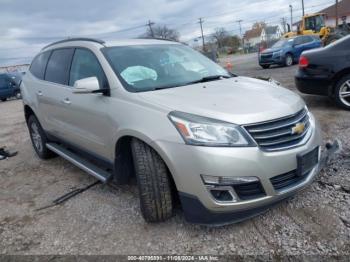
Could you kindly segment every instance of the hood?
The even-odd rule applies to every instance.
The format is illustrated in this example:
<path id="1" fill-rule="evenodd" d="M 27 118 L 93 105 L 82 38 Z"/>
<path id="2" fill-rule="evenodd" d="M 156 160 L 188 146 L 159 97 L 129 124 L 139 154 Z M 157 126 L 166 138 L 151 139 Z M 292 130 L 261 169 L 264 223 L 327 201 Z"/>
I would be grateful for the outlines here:
<path id="1" fill-rule="evenodd" d="M 247 124 L 270 120 L 293 114 L 302 109 L 305 105 L 302 99 L 296 94 L 284 88 L 275 85 L 268 82 L 252 78 L 242 77 L 235 77 L 233 78 L 192 85 L 149 92 L 139 93 L 142 100 L 161 107 L 170 111 L 179 111 L 198 115 L 212 118 L 237 124 Z"/>
<path id="2" fill-rule="evenodd" d="M 277 52 L 283 49 L 281 48 L 270 48 L 266 49 L 262 52 L 261 53 L 263 54 L 268 53 Z"/>

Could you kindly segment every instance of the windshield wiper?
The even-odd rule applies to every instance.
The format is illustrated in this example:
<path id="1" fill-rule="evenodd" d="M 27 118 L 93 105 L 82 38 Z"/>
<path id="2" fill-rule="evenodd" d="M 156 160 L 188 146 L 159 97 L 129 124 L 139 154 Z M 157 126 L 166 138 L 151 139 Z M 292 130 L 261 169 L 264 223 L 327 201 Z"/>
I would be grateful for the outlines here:
<path id="1" fill-rule="evenodd" d="M 187 84 L 191 84 L 202 83 L 212 81 L 218 80 L 222 78 L 228 79 L 226 78 L 231 78 L 231 76 L 223 75 L 213 75 L 211 76 L 207 76 L 197 80 L 187 83 Z"/>

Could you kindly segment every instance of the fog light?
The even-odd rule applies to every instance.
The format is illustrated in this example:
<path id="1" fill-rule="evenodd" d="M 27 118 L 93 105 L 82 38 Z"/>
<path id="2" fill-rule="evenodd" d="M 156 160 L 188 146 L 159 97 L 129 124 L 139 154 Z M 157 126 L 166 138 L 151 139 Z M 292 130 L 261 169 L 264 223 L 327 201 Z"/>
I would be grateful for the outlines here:
<path id="1" fill-rule="evenodd" d="M 256 177 L 252 176 L 234 177 L 214 176 L 205 175 L 201 175 L 202 179 L 205 184 L 214 185 L 234 185 L 248 183 L 254 182 L 258 182 L 260 180 Z"/>
<path id="2" fill-rule="evenodd" d="M 220 202 L 237 202 L 237 199 L 233 191 L 233 188 L 228 186 L 222 186 L 208 185 L 207 188 L 208 190 L 211 194 L 214 199 Z"/>

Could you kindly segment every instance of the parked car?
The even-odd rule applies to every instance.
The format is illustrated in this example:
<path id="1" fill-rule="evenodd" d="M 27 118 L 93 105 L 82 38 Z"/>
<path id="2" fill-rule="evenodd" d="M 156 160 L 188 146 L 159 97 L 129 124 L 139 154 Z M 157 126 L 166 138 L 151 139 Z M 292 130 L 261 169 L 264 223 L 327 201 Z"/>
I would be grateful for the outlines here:
<path id="1" fill-rule="evenodd" d="M 162 221 L 172 216 L 175 198 L 180 200 L 187 220 L 194 223 L 207 224 L 222 224 L 240 221 L 260 213 L 310 184 L 319 171 L 320 147 L 322 141 L 320 129 L 314 117 L 298 95 L 273 83 L 251 78 L 234 76 L 209 59 L 185 45 L 167 41 L 134 39 L 107 43 L 101 40 L 73 38 L 51 44 L 43 49 L 34 59 L 21 85 L 25 116 L 33 146 L 38 156 L 44 160 L 56 153 L 105 183 L 124 184 L 135 176 L 138 184 L 141 210 L 146 221 L 153 222 Z"/>
<path id="2" fill-rule="evenodd" d="M 282 39 L 277 42 L 270 48 L 265 50 L 259 54 L 259 63 L 262 68 L 266 69 L 270 67 L 271 65 L 275 65 L 290 66 L 298 62 L 300 56 L 303 51 L 307 50 L 321 47 L 322 43 L 319 37 L 315 36 L 306 35 L 304 36 L 299 36 L 292 38 Z"/>
<path id="3" fill-rule="evenodd" d="M 299 64 L 299 68 L 295 77 L 296 86 L 300 92 L 308 94 L 321 95 L 328 96 L 334 99 L 339 106 L 344 108 L 350 110 L 350 36 L 347 36 L 333 43 L 322 49 L 313 50 L 304 52 L 300 58 Z"/>
<path id="4" fill-rule="evenodd" d="M 21 97 L 20 89 L 18 84 L 16 83 L 15 78 L 15 77 L 9 74 L 0 74 L 0 100 L 2 101 L 6 101 L 8 98 L 15 97 L 18 99 L 22 98 Z"/>

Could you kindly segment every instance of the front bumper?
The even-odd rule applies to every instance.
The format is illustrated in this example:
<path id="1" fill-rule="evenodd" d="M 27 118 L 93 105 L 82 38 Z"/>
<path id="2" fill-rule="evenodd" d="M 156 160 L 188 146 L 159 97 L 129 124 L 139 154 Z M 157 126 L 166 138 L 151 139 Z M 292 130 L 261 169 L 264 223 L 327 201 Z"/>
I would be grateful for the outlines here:
<path id="1" fill-rule="evenodd" d="M 297 169 L 297 155 L 304 153 L 321 146 L 322 140 L 320 130 L 316 121 L 312 118 L 312 134 L 306 143 L 294 148 L 288 150 L 273 152 L 266 152 L 257 147 L 233 148 L 204 147 L 188 145 L 163 141 L 154 141 L 154 147 L 157 148 L 170 170 L 172 174 L 179 193 L 186 219 L 190 222 L 204 224 L 222 224 L 239 221 L 262 212 L 272 205 L 294 194 L 298 191 L 310 184 L 318 172 L 318 166 L 315 166 L 311 172 L 301 181 L 295 185 L 281 190 L 276 191 L 270 179 L 279 175 L 284 174 Z M 236 202 L 226 202 L 216 201 L 210 193 L 202 180 L 201 175 L 232 177 L 249 177 L 253 176 L 258 177 L 266 195 L 255 199 L 243 200 Z"/>
<path id="2" fill-rule="evenodd" d="M 285 56 L 281 55 L 273 55 L 264 57 L 263 55 L 259 55 L 259 64 L 262 65 L 271 65 L 276 64 L 280 65 L 284 63 Z"/>

